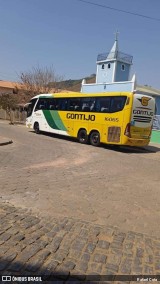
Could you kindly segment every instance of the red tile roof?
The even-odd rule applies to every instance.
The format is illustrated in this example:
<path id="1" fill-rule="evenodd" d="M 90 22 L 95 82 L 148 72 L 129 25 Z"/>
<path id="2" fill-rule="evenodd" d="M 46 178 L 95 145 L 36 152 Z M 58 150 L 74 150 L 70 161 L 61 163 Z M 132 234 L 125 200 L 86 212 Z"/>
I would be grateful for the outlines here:
<path id="1" fill-rule="evenodd" d="M 15 82 L 7 81 L 0 81 L 0 88 L 8 88 L 13 89 L 17 87 L 19 89 L 23 89 L 23 85 L 19 83 Z"/>

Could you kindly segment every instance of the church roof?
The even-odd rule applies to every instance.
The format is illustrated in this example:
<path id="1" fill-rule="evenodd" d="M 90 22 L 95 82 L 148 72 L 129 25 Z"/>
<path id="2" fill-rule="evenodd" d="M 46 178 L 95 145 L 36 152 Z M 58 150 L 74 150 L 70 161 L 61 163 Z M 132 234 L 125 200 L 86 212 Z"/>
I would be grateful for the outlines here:
<path id="1" fill-rule="evenodd" d="M 98 54 L 97 59 L 97 63 L 102 62 L 113 61 L 111 60 L 116 61 L 114 60 L 120 61 L 124 63 L 132 64 L 133 56 L 129 55 L 119 51 L 118 44 L 118 40 L 116 37 L 116 39 L 110 51 L 111 52 L 106 53 Z"/>

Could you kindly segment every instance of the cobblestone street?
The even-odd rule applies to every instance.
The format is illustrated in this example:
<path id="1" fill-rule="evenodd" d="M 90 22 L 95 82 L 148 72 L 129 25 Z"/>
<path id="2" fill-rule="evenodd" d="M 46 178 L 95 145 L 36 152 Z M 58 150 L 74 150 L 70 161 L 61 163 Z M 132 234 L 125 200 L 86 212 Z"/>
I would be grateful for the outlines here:
<path id="1" fill-rule="evenodd" d="M 87 145 L 82 145 L 71 139 L 62 139 L 62 137 L 45 135 L 37 135 L 23 126 L 11 126 L 4 122 L 0 122 L 0 134 L 14 143 L 0 147 L 0 272 L 4 275 L 34 275 L 38 274 L 47 275 L 53 274 L 61 276 L 61 281 L 69 282 L 69 277 L 73 275 L 80 280 L 83 276 L 87 282 L 87 275 L 154 274 L 160 275 L 160 197 L 159 193 L 160 149 L 154 145 L 146 150 L 121 148 L 117 149 L 105 146 L 98 148 Z"/>
<path id="2" fill-rule="evenodd" d="M 88 275 L 112 275 L 114 279 L 116 274 L 134 274 L 145 274 L 160 275 L 160 238 L 151 238 L 143 234 L 132 232 L 123 233 L 116 228 L 108 226 L 101 226 L 88 222 L 71 218 L 59 218 L 61 219 L 52 218 L 48 220 L 44 218 L 41 219 L 34 216 L 26 210 L 3 203 L 1 203 L 0 216 L 0 247 L 1 251 L 0 266 L 0 271 L 5 275 L 41 275 L 45 276 L 54 275 L 58 282 L 59 278 L 63 282 L 68 283 L 71 276 L 78 280 L 87 280 Z"/>

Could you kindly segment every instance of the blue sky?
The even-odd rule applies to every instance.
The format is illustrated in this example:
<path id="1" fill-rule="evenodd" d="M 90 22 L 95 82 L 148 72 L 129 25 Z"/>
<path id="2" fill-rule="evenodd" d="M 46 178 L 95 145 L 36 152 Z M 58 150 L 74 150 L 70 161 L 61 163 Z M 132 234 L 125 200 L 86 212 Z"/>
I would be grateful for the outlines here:
<path id="1" fill-rule="evenodd" d="M 57 74 L 62 75 L 67 79 L 76 79 L 81 78 L 96 72 L 96 62 L 97 54 L 110 51 L 113 44 L 116 30 L 119 30 L 119 47 L 120 51 L 133 55 L 133 59 L 132 74 L 136 73 L 138 84 L 147 84 L 155 88 L 160 88 L 160 21 L 156 21 L 111 10 L 83 3 L 76 0 L 0 0 L 0 80 L 17 80 L 17 76 L 20 72 L 27 71 L 38 64 L 41 66 L 53 66 Z M 160 18 L 160 0 L 89 0 L 92 2 L 149 16 L 151 17 Z"/>

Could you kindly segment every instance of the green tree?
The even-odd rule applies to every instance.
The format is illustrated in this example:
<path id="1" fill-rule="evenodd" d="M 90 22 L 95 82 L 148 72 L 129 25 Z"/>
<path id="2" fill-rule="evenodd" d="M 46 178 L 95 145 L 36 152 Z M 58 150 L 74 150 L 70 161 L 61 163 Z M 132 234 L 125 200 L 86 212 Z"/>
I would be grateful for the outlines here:
<path id="1" fill-rule="evenodd" d="M 4 93 L 0 95 L 0 108 L 1 108 L 6 111 L 9 116 L 10 120 L 10 124 L 14 124 L 14 122 L 12 118 L 11 112 L 16 108 L 17 104 L 17 98 L 13 95 L 15 94 L 6 93 Z"/>

